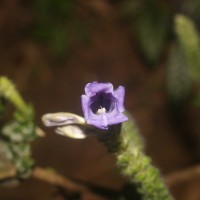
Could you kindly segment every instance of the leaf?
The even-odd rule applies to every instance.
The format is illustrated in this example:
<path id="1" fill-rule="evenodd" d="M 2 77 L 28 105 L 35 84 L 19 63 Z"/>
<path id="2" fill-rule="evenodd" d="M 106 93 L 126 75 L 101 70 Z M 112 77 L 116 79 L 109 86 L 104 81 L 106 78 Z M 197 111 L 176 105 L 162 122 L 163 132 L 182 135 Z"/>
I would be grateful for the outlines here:
<path id="1" fill-rule="evenodd" d="M 133 30 L 135 31 L 136 35 L 136 41 L 141 52 L 149 63 L 151 64 L 155 64 L 159 59 L 163 51 L 170 28 L 170 18 L 171 18 L 169 9 L 163 5 L 156 3 L 153 1 L 147 1 L 143 6 L 134 19 L 133 24 Z"/>
<path id="2" fill-rule="evenodd" d="M 195 25 L 192 20 L 191 20 L 187 17 L 183 15 L 177 15 L 175 18 L 175 30 L 179 44 L 184 56 L 185 56 L 185 60 L 188 66 L 189 70 L 190 73 L 193 79 L 197 81 L 200 81 L 200 41 L 197 29 L 196 29 Z"/>
<path id="3" fill-rule="evenodd" d="M 183 54 L 179 46 L 177 45 L 173 47 L 170 52 L 167 64 L 167 76 L 166 81 L 167 91 L 172 102 L 177 103 L 183 102 L 188 96 L 190 92 L 191 88 L 191 76 L 190 76 L 188 67 Z"/>
<path id="4" fill-rule="evenodd" d="M 1 180 L 8 177 L 14 176 L 16 173 L 16 169 L 14 165 L 11 161 L 12 155 L 9 148 L 7 144 L 1 140 L 0 141 L 0 180 Z"/>

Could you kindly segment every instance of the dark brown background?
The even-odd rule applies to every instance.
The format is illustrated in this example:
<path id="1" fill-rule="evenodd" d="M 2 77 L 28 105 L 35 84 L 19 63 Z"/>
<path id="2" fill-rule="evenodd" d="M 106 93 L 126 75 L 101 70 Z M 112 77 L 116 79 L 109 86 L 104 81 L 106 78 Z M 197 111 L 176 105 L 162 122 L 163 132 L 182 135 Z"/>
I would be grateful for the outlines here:
<path id="1" fill-rule="evenodd" d="M 92 81 L 111 82 L 115 88 L 122 84 L 126 89 L 125 107 L 133 116 L 145 141 L 147 154 L 152 158 L 154 164 L 160 169 L 162 174 L 166 176 L 171 173 L 191 166 L 198 162 L 199 156 L 199 109 L 187 107 L 184 112 L 182 121 L 180 120 L 178 128 L 174 128 L 173 119 L 170 114 L 165 88 L 166 69 L 164 56 L 158 65 L 151 70 L 139 54 L 137 50 L 128 25 L 119 23 L 116 19 L 117 7 L 105 0 L 85 0 L 85 5 L 99 17 L 90 16 L 85 10 L 79 13 L 90 27 L 90 41 L 88 45 L 77 42 L 70 46 L 70 53 L 63 62 L 55 62 L 52 57 L 52 53 L 48 46 L 36 42 L 27 34 L 32 23 L 31 4 L 19 0 L 3 1 L 0 7 L 0 74 L 5 75 L 12 79 L 26 101 L 34 104 L 36 111 L 36 122 L 48 135 L 44 138 L 38 139 L 33 144 L 33 156 L 39 166 L 55 168 L 61 174 L 116 189 L 120 189 L 124 182 L 124 178 L 120 176 L 115 167 L 115 160 L 113 156 L 107 153 L 105 147 L 94 138 L 83 140 L 75 140 L 54 134 L 54 130 L 45 128 L 41 122 L 41 116 L 46 113 L 53 112 L 72 112 L 82 115 L 80 97 L 84 92 L 85 84 Z M 34 200 L 59 199 L 56 189 L 49 185 L 35 180 L 26 180 L 18 188 L 0 188 L 0 199 L 5 200 Z M 176 198 L 182 200 L 200 200 L 199 186 L 200 178 L 196 177 L 196 179 L 176 186 L 171 189 Z M 91 197 L 85 195 L 82 199 L 104 199 L 99 197 Z M 184 137 L 185 133 L 192 142 L 186 143 Z"/>

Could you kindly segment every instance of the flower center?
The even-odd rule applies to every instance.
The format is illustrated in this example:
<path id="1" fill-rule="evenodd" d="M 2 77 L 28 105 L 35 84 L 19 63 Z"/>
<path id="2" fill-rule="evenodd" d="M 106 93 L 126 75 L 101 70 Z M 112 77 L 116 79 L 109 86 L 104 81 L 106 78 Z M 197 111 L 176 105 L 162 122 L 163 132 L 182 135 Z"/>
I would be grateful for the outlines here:
<path id="1" fill-rule="evenodd" d="M 99 93 L 95 95 L 96 96 L 91 97 L 91 101 L 90 108 L 93 113 L 98 115 L 108 113 L 112 111 L 115 107 L 115 100 L 113 96 L 111 95 L 113 94 L 107 93 Z"/>
<path id="2" fill-rule="evenodd" d="M 97 115 L 106 113 L 106 109 L 105 108 L 100 106 L 100 110 L 99 108 L 96 113 Z"/>

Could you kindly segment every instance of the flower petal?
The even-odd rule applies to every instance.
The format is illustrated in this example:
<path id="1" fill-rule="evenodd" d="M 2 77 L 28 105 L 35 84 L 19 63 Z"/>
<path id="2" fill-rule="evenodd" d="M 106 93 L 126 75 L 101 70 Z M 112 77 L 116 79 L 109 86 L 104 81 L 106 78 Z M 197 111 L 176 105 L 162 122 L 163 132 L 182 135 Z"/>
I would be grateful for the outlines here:
<path id="1" fill-rule="evenodd" d="M 106 114 L 103 114 L 99 115 L 92 115 L 92 117 L 91 117 L 87 120 L 87 124 L 95 126 L 101 129 L 108 129 L 108 123 L 107 116 Z"/>
<path id="2" fill-rule="evenodd" d="M 89 106 L 90 102 L 90 98 L 88 96 L 84 95 L 82 95 L 81 98 L 82 104 L 82 108 L 85 120 L 86 118 L 86 121 L 89 117 L 90 107 L 89 109 L 90 105 Z"/>
<path id="3" fill-rule="evenodd" d="M 116 114 L 118 115 L 112 116 L 107 115 L 108 124 L 111 125 L 118 124 L 124 122 L 128 120 L 128 117 L 125 115 L 121 113 Z"/>
<path id="4" fill-rule="evenodd" d="M 99 92 L 112 93 L 113 91 L 113 85 L 110 83 L 99 83 L 95 81 L 96 82 L 88 83 L 85 87 L 85 92 L 88 97 L 93 97 L 91 96 L 97 95 L 95 94 Z"/>
<path id="5" fill-rule="evenodd" d="M 119 86 L 118 88 L 113 91 L 113 96 L 117 99 L 116 103 L 117 101 L 117 105 L 119 112 L 124 112 L 125 108 L 124 107 L 124 103 L 125 89 L 123 86 Z"/>

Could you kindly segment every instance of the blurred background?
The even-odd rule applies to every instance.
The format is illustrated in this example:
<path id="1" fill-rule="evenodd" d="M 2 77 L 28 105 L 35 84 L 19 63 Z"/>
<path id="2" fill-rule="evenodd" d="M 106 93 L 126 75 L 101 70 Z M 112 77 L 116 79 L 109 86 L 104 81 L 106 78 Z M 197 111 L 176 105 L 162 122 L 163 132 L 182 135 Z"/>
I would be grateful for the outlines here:
<path id="1" fill-rule="evenodd" d="M 196 0 L 173 1 L 159 0 L 58 0 L 38 0 L 34 1 L 18 0 L 0 0 L 0 74 L 8 77 L 13 81 L 25 100 L 32 103 L 35 109 L 36 124 L 46 132 L 46 138 L 39 138 L 32 143 L 32 155 L 37 165 L 43 167 L 51 167 L 65 176 L 88 182 L 118 191 L 122 188 L 126 181 L 117 170 L 114 156 L 108 153 L 104 145 L 94 138 L 88 138 L 84 140 L 76 140 L 54 134 L 54 129 L 44 127 L 41 121 L 41 116 L 46 113 L 61 112 L 70 112 L 82 115 L 80 97 L 84 92 L 84 88 L 87 83 L 95 81 L 113 83 L 115 88 L 122 84 L 126 88 L 125 107 L 132 115 L 145 142 L 147 155 L 151 157 L 153 162 L 160 170 L 165 178 L 176 172 L 198 166 L 200 159 L 200 55 L 199 39 L 200 19 L 200 2 Z M 0 200 L 44 200 L 63 199 L 52 185 L 29 178 L 16 187 L 0 187 Z M 200 175 L 168 186 L 177 200 L 200 200 L 199 186 L 200 182 Z M 107 199 L 107 198 L 85 193 L 81 199 Z"/>

